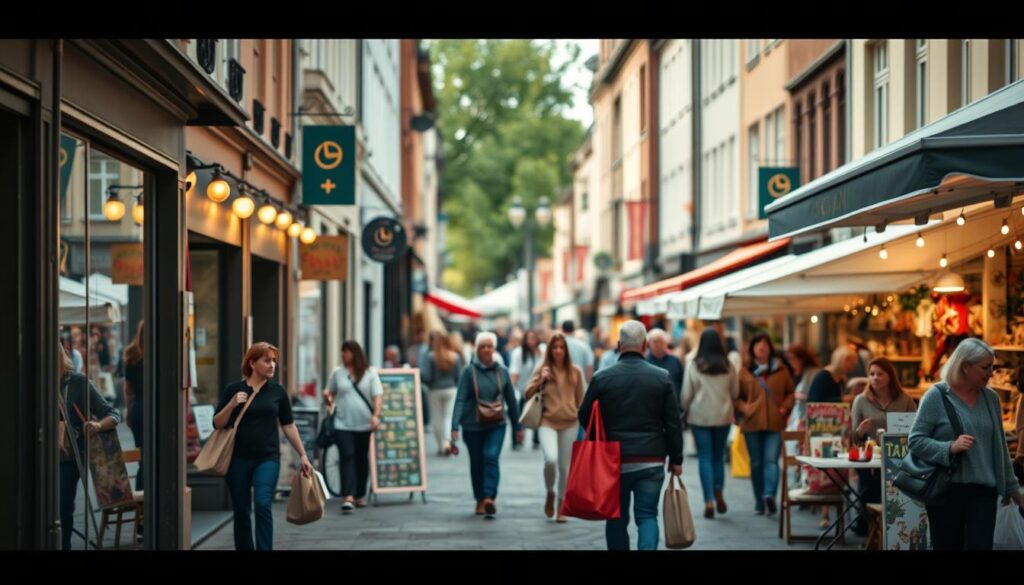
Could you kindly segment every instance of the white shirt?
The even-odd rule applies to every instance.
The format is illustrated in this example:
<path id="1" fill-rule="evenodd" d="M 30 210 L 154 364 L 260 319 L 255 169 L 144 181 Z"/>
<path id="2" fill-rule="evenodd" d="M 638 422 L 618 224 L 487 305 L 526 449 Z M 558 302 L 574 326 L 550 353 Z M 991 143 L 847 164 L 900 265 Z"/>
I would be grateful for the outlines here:
<path id="1" fill-rule="evenodd" d="M 515 386 L 517 397 L 522 396 L 529 379 L 537 368 L 543 363 L 546 345 L 541 343 L 537 352 L 533 357 L 524 359 L 524 354 L 521 346 L 515 348 L 510 357 L 510 362 L 509 371 L 510 375 L 519 375 L 518 381 Z"/>
<path id="2" fill-rule="evenodd" d="M 569 352 L 571 361 L 586 375 L 586 367 L 589 366 L 593 367 L 594 363 L 594 355 L 589 345 L 571 336 L 566 336 L 567 345 Z"/>
<path id="3" fill-rule="evenodd" d="M 347 369 L 342 365 L 333 370 L 328 380 L 327 390 L 335 395 L 334 425 L 336 430 L 365 432 L 371 430 L 372 408 L 368 406 L 367 401 L 371 406 L 375 397 L 383 395 L 383 388 L 379 377 L 376 368 L 371 367 L 364 374 L 358 385 L 354 385 Z M 354 393 L 358 391 L 365 397 L 365 401 Z"/>

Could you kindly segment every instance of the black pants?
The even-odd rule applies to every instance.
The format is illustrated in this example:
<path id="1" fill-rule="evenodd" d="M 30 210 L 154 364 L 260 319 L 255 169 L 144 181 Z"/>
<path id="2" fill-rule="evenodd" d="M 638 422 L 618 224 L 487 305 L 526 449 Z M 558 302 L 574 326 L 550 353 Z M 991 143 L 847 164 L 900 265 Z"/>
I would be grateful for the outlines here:
<path id="1" fill-rule="evenodd" d="M 927 505 L 926 509 L 930 526 L 933 550 L 992 550 L 998 498 L 995 488 L 971 484 L 953 483 L 946 501 L 940 505 Z"/>
<path id="2" fill-rule="evenodd" d="M 342 486 L 342 497 L 348 497 L 353 496 L 358 499 L 366 496 L 370 468 L 369 459 L 369 453 L 370 431 L 336 431 L 336 437 L 340 451 L 339 464 Z"/>

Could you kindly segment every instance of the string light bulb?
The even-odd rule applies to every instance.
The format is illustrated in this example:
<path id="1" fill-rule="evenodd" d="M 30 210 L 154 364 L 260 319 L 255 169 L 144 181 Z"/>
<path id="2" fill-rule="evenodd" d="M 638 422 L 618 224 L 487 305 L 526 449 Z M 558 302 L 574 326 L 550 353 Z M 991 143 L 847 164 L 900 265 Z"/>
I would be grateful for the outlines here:
<path id="1" fill-rule="evenodd" d="M 226 180 L 217 175 L 213 181 L 207 186 L 207 195 L 209 199 L 217 203 L 221 203 L 228 199 L 231 191 L 230 187 Z"/>
<path id="2" fill-rule="evenodd" d="M 916 243 L 916 247 L 923 248 L 925 245 L 925 241 L 923 237 L 919 231 L 915 244 Z"/>
<path id="3" fill-rule="evenodd" d="M 945 268 L 948 266 L 948 262 L 947 255 L 944 253 L 941 258 L 939 262 L 940 267 Z"/>
<path id="4" fill-rule="evenodd" d="M 886 260 L 888 257 L 888 252 L 886 249 L 884 244 L 883 244 L 879 252 L 879 256 L 882 260 Z"/>
<path id="5" fill-rule="evenodd" d="M 305 227 L 302 231 L 300 238 L 301 242 L 308 245 L 314 243 L 317 237 L 316 232 L 310 227 Z"/>
<path id="6" fill-rule="evenodd" d="M 1009 226 L 1006 218 L 1004 218 L 1001 226 L 1000 231 L 1002 235 L 1008 235 L 1010 231 L 1010 227 Z"/>
<path id="7" fill-rule="evenodd" d="M 812 315 L 810 319 L 811 323 L 813 324 L 817 324 L 819 321 L 819 317 L 816 315 Z"/>
<path id="8" fill-rule="evenodd" d="M 249 218 L 255 211 L 255 201 L 247 195 L 243 193 L 232 202 L 232 210 L 236 216 L 243 220 Z"/>
<path id="9" fill-rule="evenodd" d="M 144 213 L 143 200 L 141 194 L 137 199 L 136 205 L 134 207 L 132 211 L 132 216 L 134 220 L 137 224 L 142 225 L 144 220 Z"/>
<path id="10" fill-rule="evenodd" d="M 257 215 L 258 219 L 263 223 L 267 225 L 274 223 L 277 216 L 277 209 L 270 203 L 264 205 L 258 210 Z"/>
<path id="11" fill-rule="evenodd" d="M 292 238 L 296 238 L 300 236 L 302 232 L 304 227 L 302 223 L 298 221 L 296 221 L 290 225 L 287 230 L 287 234 Z"/>
<path id="12" fill-rule="evenodd" d="M 286 230 L 290 227 L 293 222 L 292 219 L 292 215 L 286 210 L 285 210 L 278 214 L 275 220 L 275 223 L 278 228 L 282 230 Z"/>
<path id="13" fill-rule="evenodd" d="M 990 258 L 990 259 L 995 257 L 995 250 L 991 247 L 990 247 L 987 252 L 987 257 Z"/>
<path id="14" fill-rule="evenodd" d="M 844 312 L 848 312 L 852 309 L 851 308 L 849 304 L 845 304 L 847 305 L 844 305 Z"/>
<path id="15" fill-rule="evenodd" d="M 962 210 L 960 215 L 957 217 L 956 222 L 958 226 L 964 226 L 966 222 L 966 218 L 963 210 Z M 1024 208 L 1022 208 L 1022 213 L 1024 213 Z"/>
<path id="16" fill-rule="evenodd" d="M 1015 249 L 1019 251 L 1023 249 L 1024 247 L 1024 243 L 1019 239 L 1017 239 L 1014 244 Z"/>
<path id="17" fill-rule="evenodd" d="M 108 220 L 113 222 L 120 221 L 125 214 L 126 207 L 115 192 L 111 190 L 109 196 L 102 209 L 103 214 Z"/>

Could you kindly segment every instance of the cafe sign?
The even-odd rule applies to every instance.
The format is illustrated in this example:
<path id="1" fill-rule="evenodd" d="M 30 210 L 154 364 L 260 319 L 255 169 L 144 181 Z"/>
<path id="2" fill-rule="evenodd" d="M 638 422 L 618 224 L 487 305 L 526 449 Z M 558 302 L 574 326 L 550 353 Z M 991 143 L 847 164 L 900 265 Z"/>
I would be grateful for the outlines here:
<path id="1" fill-rule="evenodd" d="M 112 283 L 117 284 L 125 284 L 139 286 L 144 286 L 144 256 L 142 243 L 130 243 L 126 244 L 111 244 L 112 266 Z"/>
<path id="2" fill-rule="evenodd" d="M 333 236 L 320 236 L 311 244 L 302 244 L 299 251 L 300 257 L 300 265 L 303 280 L 317 280 L 321 281 L 334 280 L 339 280 L 343 281 L 347 279 L 348 252 L 348 236 L 344 234 Z"/>
<path id="3" fill-rule="evenodd" d="M 382 263 L 390 263 L 396 261 L 407 251 L 407 240 L 405 230 L 401 223 L 394 218 L 380 217 L 373 220 L 366 225 L 362 234 L 362 244 L 364 252 L 372 259 Z"/>

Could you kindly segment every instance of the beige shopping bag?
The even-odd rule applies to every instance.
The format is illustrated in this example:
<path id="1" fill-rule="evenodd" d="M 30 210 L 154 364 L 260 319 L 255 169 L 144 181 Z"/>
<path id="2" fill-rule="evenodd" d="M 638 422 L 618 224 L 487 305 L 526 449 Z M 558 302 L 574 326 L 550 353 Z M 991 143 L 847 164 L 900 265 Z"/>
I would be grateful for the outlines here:
<path id="1" fill-rule="evenodd" d="M 291 492 L 288 500 L 286 520 L 291 523 L 300 525 L 310 523 L 320 519 L 325 515 L 326 497 L 316 471 L 310 477 L 306 477 L 300 472 L 294 473 Z"/>
<path id="2" fill-rule="evenodd" d="M 689 505 L 687 492 L 679 476 L 671 475 L 664 494 L 663 506 L 665 539 L 666 547 L 670 549 L 684 549 L 690 547 L 695 542 L 695 530 L 693 517 Z"/>

